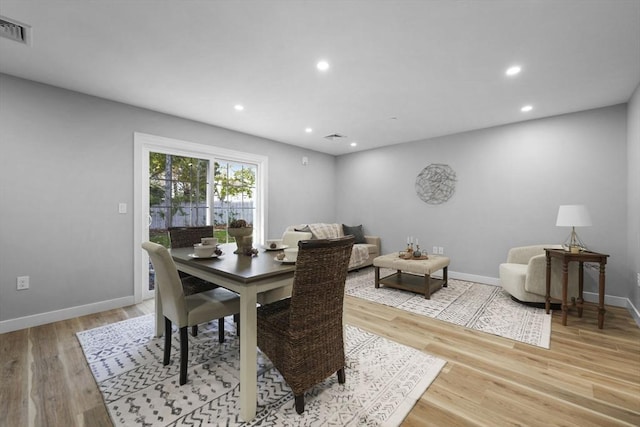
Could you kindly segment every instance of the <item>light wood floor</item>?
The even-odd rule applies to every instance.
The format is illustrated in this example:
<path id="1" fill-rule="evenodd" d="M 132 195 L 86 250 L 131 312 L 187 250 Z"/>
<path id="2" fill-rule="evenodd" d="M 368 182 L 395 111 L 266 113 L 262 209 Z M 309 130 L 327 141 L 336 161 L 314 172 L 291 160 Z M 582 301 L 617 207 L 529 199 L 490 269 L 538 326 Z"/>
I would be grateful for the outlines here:
<path id="1" fill-rule="evenodd" d="M 594 305 L 587 305 L 582 319 L 570 312 L 567 327 L 562 327 L 559 314 L 553 314 L 550 351 L 530 346 L 347 296 L 346 301 L 346 322 L 445 359 L 448 363 L 407 417 L 402 426 L 502 426 L 511 425 L 534 426 L 640 426 L 640 330 L 625 309 L 608 307 L 603 331 L 598 329 Z M 111 426 L 110 419 L 75 336 L 75 332 L 153 312 L 153 303 L 148 301 L 138 305 L 0 335 L 0 426 L 14 427 L 29 426 Z"/>

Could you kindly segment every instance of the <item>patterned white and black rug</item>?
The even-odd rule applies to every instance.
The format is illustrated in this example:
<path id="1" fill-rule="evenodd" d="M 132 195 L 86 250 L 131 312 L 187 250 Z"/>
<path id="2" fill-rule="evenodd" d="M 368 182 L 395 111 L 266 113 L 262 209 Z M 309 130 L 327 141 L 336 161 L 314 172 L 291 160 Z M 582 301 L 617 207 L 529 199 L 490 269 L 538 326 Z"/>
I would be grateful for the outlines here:
<path id="1" fill-rule="evenodd" d="M 335 374 L 305 395 L 305 412 L 301 416 L 295 412 L 291 390 L 269 360 L 258 351 L 258 410 L 256 418 L 250 424 L 239 420 L 239 343 L 232 322 L 226 329 L 226 342 L 220 345 L 217 339 L 217 322 L 201 325 L 199 335 L 190 339 L 188 381 L 183 387 L 178 384 L 179 353 L 177 331 L 173 333 L 172 364 L 162 366 L 163 338 L 153 338 L 154 318 L 152 314 L 77 333 L 78 338 L 115 426 L 348 426 L 353 425 L 398 426 L 443 367 L 445 361 L 351 326 L 345 325 L 346 369 L 346 384 L 339 385 Z"/>
<path id="2" fill-rule="evenodd" d="M 448 279 L 448 286 L 432 294 L 430 300 L 425 299 L 423 295 L 382 286 L 376 290 L 374 283 L 374 270 L 370 268 L 349 274 L 346 286 L 346 294 L 459 325 L 480 331 L 548 349 L 550 344 L 551 324 L 551 315 L 547 315 L 544 309 L 533 308 L 513 301 L 500 287 L 452 279 Z M 381 269 L 381 277 L 391 274 L 393 270 Z"/>

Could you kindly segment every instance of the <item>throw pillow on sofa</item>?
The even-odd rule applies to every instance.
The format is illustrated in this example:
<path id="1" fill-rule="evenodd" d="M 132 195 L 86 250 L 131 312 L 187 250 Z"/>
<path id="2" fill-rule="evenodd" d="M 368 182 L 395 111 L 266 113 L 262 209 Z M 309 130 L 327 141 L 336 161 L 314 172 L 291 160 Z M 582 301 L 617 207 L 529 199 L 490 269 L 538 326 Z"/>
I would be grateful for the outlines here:
<path id="1" fill-rule="evenodd" d="M 343 231 L 344 235 L 354 235 L 354 244 L 360 244 L 367 243 L 364 233 L 362 225 L 352 226 L 348 226 L 342 223 Z"/>

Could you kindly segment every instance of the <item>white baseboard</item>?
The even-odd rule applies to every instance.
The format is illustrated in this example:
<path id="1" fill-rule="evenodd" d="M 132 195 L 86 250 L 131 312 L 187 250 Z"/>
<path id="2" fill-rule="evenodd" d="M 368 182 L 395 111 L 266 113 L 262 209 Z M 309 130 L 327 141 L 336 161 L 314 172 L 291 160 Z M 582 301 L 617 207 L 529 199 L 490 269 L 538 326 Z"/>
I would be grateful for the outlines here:
<path id="1" fill-rule="evenodd" d="M 449 278 L 479 283 L 497 286 L 499 286 L 499 279 L 497 278 L 476 275 L 451 271 L 448 271 L 448 276 Z"/>
<path id="2" fill-rule="evenodd" d="M 639 328 L 640 326 L 640 313 L 636 307 L 634 306 L 629 298 L 620 297 L 608 295 L 605 295 L 605 305 L 626 308 L 627 310 L 634 319 Z M 583 297 L 585 301 L 593 303 L 598 303 L 598 294 L 590 292 L 584 292 Z"/>
<path id="3" fill-rule="evenodd" d="M 129 296 L 85 305 L 17 318 L 4 321 L 0 321 L 0 333 L 4 333 L 54 322 L 113 309 L 127 306 L 135 304 L 134 296 Z M 626 308 L 637 324 L 640 328 L 640 312 L 631 302 L 628 298 L 605 295 L 605 304 L 613 306 Z M 453 279 L 469 281 L 491 285 L 499 286 L 499 279 L 490 277 L 449 271 L 448 276 Z M 598 302 L 598 293 L 584 292 L 584 299 L 588 302 Z"/>
<path id="4" fill-rule="evenodd" d="M 627 298 L 620 297 L 608 295 L 605 294 L 605 305 L 609 305 L 617 307 L 622 307 L 627 308 L 629 304 L 631 304 L 630 300 Z M 583 297 L 585 301 L 592 303 L 598 303 L 599 299 L 598 298 L 598 293 L 588 292 L 583 292 Z"/>
<path id="5" fill-rule="evenodd" d="M 640 312 L 637 307 L 635 307 L 631 301 L 627 300 L 628 303 L 626 308 L 634 319 L 639 328 L 640 326 Z"/>
<path id="6" fill-rule="evenodd" d="M 93 303 L 85 305 L 47 312 L 8 320 L 0 321 L 0 333 L 10 332 L 26 328 L 33 327 L 53 322 L 65 320 L 76 317 L 97 313 L 104 311 L 127 306 L 135 304 L 134 297 L 130 296 L 121 298 Z"/>

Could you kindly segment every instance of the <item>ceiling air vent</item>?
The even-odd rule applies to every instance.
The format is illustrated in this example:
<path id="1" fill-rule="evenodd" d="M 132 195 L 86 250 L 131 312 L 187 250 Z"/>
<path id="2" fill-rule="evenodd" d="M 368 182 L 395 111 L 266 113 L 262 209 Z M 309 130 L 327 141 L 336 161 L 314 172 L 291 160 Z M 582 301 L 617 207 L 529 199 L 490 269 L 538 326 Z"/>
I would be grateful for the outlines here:
<path id="1" fill-rule="evenodd" d="M 345 135 L 337 134 L 339 133 L 336 133 L 325 136 L 324 138 L 332 141 L 336 141 L 346 137 Z"/>
<path id="2" fill-rule="evenodd" d="M 31 27 L 13 20 L 0 16 L 0 36 L 11 40 L 25 44 L 30 45 L 30 37 Z"/>

